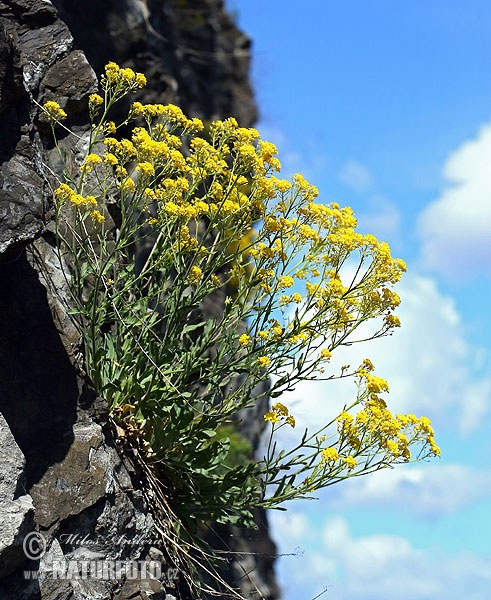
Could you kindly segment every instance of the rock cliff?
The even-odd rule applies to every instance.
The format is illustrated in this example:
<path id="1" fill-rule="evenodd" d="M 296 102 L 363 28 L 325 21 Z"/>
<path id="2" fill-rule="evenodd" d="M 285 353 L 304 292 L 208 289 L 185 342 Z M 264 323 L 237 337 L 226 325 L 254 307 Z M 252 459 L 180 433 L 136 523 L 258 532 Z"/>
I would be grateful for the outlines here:
<path id="1" fill-rule="evenodd" d="M 96 90 L 96 75 L 109 59 L 147 74 L 149 85 L 141 94 L 141 102 L 178 103 L 188 114 L 207 119 L 235 115 L 243 126 L 251 126 L 256 116 L 249 80 L 249 40 L 232 22 L 220 0 L 94 0 L 0 0 L 0 217 L 0 599 L 83 599 L 192 598 L 181 581 L 173 578 L 172 552 L 163 547 L 149 508 L 149 500 L 129 465 L 118 452 L 108 424 L 107 410 L 84 376 L 79 337 L 70 317 L 68 289 L 54 251 L 51 175 L 62 170 L 39 105 L 53 98 L 70 114 L 69 126 L 79 137 L 61 135 L 61 151 L 75 158 L 82 149 L 89 128 L 86 111 L 88 95 Z M 259 531 L 246 532 L 228 527 L 215 528 L 209 535 L 225 549 L 234 551 L 222 576 L 247 598 L 278 598 L 273 569 L 275 548 L 268 535 L 264 514 L 258 514 Z M 52 561 L 61 567 L 72 558 L 115 560 L 153 560 L 169 568 L 158 580 L 142 578 L 55 578 Z M 255 444 L 260 433 L 259 419 L 250 419 L 242 429 Z"/>

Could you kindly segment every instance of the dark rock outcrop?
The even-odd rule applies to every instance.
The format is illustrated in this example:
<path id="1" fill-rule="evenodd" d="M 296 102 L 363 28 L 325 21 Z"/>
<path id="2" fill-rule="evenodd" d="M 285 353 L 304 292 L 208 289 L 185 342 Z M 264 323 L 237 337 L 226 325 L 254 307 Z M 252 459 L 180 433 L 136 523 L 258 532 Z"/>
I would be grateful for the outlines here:
<path id="1" fill-rule="evenodd" d="M 100 0 L 88 3 L 82 0 L 52 0 L 75 38 L 75 46 L 82 49 L 96 72 L 101 73 L 106 62 L 112 60 L 146 74 L 150 85 L 142 92 L 143 102 L 176 103 L 188 114 L 205 119 L 215 119 L 234 115 L 243 126 L 251 126 L 257 117 L 249 80 L 250 39 L 238 29 L 224 9 L 223 0 Z"/>
<path id="2" fill-rule="evenodd" d="M 159 538 L 146 495 L 115 448 L 104 402 L 95 397 L 83 371 L 79 336 L 69 314 L 70 299 L 65 279 L 54 248 L 52 191 L 54 176 L 63 169 L 39 105 L 53 98 L 70 114 L 67 124 L 79 137 L 60 132 L 59 144 L 68 161 L 76 162 L 88 139 L 87 98 L 97 87 L 95 75 L 109 59 L 147 74 L 149 85 L 139 98 L 144 102 L 175 102 L 191 115 L 209 119 L 235 115 L 244 126 L 251 125 L 256 115 L 248 79 L 249 41 L 231 22 L 220 0 L 181 1 L 171 0 L 100 0 L 90 3 L 77 0 L 0 0 L 0 222 L 0 599 L 61 599 L 188 598 L 186 588 L 149 579 L 54 579 L 51 565 L 77 557 L 125 560 L 153 559 L 172 566 Z M 272 566 L 275 549 L 264 525 L 265 515 L 259 514 L 260 530 L 247 533 L 223 526 L 212 534 L 234 552 L 224 578 L 249 598 L 278 598 Z M 260 432 L 257 418 L 246 421 L 243 430 L 256 443 Z M 26 569 L 35 574 L 26 579 Z"/>

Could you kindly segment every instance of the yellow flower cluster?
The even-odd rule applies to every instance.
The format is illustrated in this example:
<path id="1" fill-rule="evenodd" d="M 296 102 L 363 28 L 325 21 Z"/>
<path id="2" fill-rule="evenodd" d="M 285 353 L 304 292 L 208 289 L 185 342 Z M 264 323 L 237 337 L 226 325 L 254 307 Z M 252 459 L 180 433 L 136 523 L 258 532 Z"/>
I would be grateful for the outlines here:
<path id="1" fill-rule="evenodd" d="M 204 139 L 196 137 L 190 142 L 190 156 L 188 161 L 191 168 L 195 170 L 195 174 L 204 178 L 208 176 L 218 175 L 224 173 L 227 169 L 227 164 L 223 157 L 224 153 L 220 150 L 214 147 Z M 223 197 L 223 187 L 217 182 L 215 182 L 217 186 L 218 198 Z"/>
<path id="2" fill-rule="evenodd" d="M 176 252 L 191 252 L 196 251 L 199 247 L 199 243 L 197 238 L 191 235 L 188 225 L 181 225 L 178 231 L 177 240 L 172 248 Z"/>
<path id="3" fill-rule="evenodd" d="M 260 356 L 257 360 L 257 364 L 262 368 L 267 368 L 271 363 L 271 361 L 269 357 L 264 355 L 265 356 Z"/>
<path id="4" fill-rule="evenodd" d="M 102 162 L 102 158 L 98 155 L 94 153 L 89 153 L 86 157 L 83 163 L 80 168 L 81 171 L 90 172 L 94 167 Z"/>
<path id="5" fill-rule="evenodd" d="M 192 284 L 197 285 L 203 278 L 203 274 L 201 268 L 197 266 L 193 265 L 190 269 L 189 276 L 189 282 Z"/>
<path id="6" fill-rule="evenodd" d="M 99 94 L 95 93 L 89 96 L 89 104 L 88 102 L 89 110 L 90 119 L 94 119 L 98 112 L 100 108 L 104 103 L 104 100 Z"/>
<path id="7" fill-rule="evenodd" d="M 373 375 L 373 365 L 369 359 L 365 359 L 357 372 L 360 386 L 360 399 L 364 408 L 355 415 L 345 410 L 340 413 L 336 420 L 339 437 L 335 445 L 322 448 L 321 444 L 326 438 L 325 434 L 318 440 L 320 459 L 317 469 L 314 473 L 323 474 L 327 468 L 332 476 L 336 477 L 346 469 L 352 471 L 371 456 L 381 454 L 386 465 L 396 462 L 407 462 L 411 460 L 410 445 L 415 444 L 428 450 L 428 455 L 439 456 L 441 451 L 434 441 L 434 431 L 428 418 L 424 417 L 419 418 L 412 414 L 395 415 L 390 412 L 385 401 L 377 394 L 388 391 L 387 381 Z M 366 467 L 360 466 L 361 472 Z"/>
<path id="8" fill-rule="evenodd" d="M 109 94 L 116 97 L 120 97 L 130 92 L 143 87 L 146 85 L 146 78 L 142 73 L 136 72 L 129 68 L 123 68 L 113 62 L 109 62 L 105 67 L 105 73 L 101 80 L 101 86 L 104 91 Z"/>
<path id="9" fill-rule="evenodd" d="M 49 101 L 44 104 L 43 108 L 49 119 L 55 121 L 61 121 L 67 119 L 67 114 L 60 106 L 57 102 L 53 101 Z"/>
<path id="10" fill-rule="evenodd" d="M 277 402 L 272 406 L 272 410 L 265 413 L 264 416 L 264 420 L 270 422 L 274 424 L 282 421 L 288 424 L 293 428 L 295 427 L 295 418 L 289 414 L 289 410 L 283 403 Z"/>
<path id="11" fill-rule="evenodd" d="M 247 346 L 251 344 L 251 338 L 250 336 L 246 334 L 242 334 L 239 338 L 239 344 L 242 346 Z"/>
<path id="12" fill-rule="evenodd" d="M 113 175 L 122 193 L 140 193 L 145 205 L 153 204 L 151 224 L 159 229 L 167 228 L 176 220 L 181 228 L 191 221 L 210 221 L 215 232 L 226 232 L 229 247 L 241 250 L 242 256 L 229 274 L 238 282 L 247 277 L 260 293 L 258 303 L 267 295 L 277 296 L 279 308 L 293 303 L 317 312 L 317 317 L 311 325 L 311 331 L 345 331 L 358 322 L 380 315 L 384 316 L 384 333 L 401 324 L 392 311 L 399 303 L 399 296 L 389 288 L 399 280 L 405 268 L 403 261 L 391 258 L 389 246 L 373 237 L 355 232 L 356 220 L 351 209 L 314 202 L 319 191 L 299 174 L 294 175 L 291 182 L 279 179 L 272 174 L 280 169 L 276 145 L 260 139 L 257 129 L 240 127 L 234 118 L 212 122 L 204 136 L 197 135 L 204 127 L 198 118 L 188 118 L 178 106 L 133 102 L 128 119 L 144 119 L 146 127 L 134 126 L 130 139 L 117 139 L 108 132 L 117 130 L 115 123 L 103 123 L 105 151 L 102 155 L 89 153 L 81 168 L 87 172 L 97 167 L 105 169 L 104 176 Z M 106 98 L 93 93 L 88 100 L 91 113 L 113 101 L 116 96 L 145 85 L 143 75 L 111 62 L 106 65 L 102 83 Z M 359 252 L 360 264 L 366 266 L 363 277 L 347 286 L 341 279 L 342 264 L 355 252 Z M 202 244 L 193 236 L 183 235 L 176 245 L 183 251 L 200 251 Z M 283 268 L 300 250 L 304 257 L 293 272 L 285 273 Z M 294 344 L 302 341 L 303 328 L 286 326 Z M 250 230 L 260 218 L 264 222 L 255 243 L 250 240 Z M 183 134 L 189 135 L 189 142 L 182 148 Z M 246 247 L 236 240 L 248 239 Z M 296 287 L 291 295 L 283 292 Z"/>
<path id="13" fill-rule="evenodd" d="M 356 232 L 356 220 L 350 208 L 341 208 L 335 203 L 327 205 L 315 202 L 318 190 L 297 173 L 291 182 L 279 179 L 272 174 L 280 168 L 275 145 L 260 139 L 257 129 L 240 127 L 234 118 L 213 122 L 203 137 L 197 134 L 204 128 L 200 119 L 189 119 L 176 105 L 146 104 L 134 102 L 130 111 L 130 119 L 144 119 L 146 127 L 135 126 L 129 139 L 118 139 L 108 134 L 103 141 L 107 151 L 102 155 L 89 154 L 82 167 L 87 171 L 101 164 L 112 173 L 122 193 L 140 194 L 145 205 L 153 205 L 148 225 L 168 231 L 176 225 L 178 233 L 173 245 L 173 252 L 194 253 L 194 267 L 188 274 L 188 280 L 192 285 L 204 280 L 211 289 L 221 284 L 214 283 L 197 223 L 210 222 L 215 235 L 224 240 L 221 247 L 235 257 L 228 278 L 237 288 L 249 282 L 248 296 L 256 294 L 255 302 L 260 303 L 269 297 L 275 298 L 279 309 L 295 303 L 303 315 L 314 310 L 314 319 L 276 322 L 254 334 L 269 351 L 255 360 L 262 369 L 271 366 L 270 343 L 287 349 L 300 346 L 321 332 L 326 337 L 347 331 L 357 323 L 382 314 L 384 332 L 400 325 L 398 318 L 391 313 L 401 300 L 390 288 L 401 276 L 405 268 L 403 261 L 391 258 L 389 246 L 373 237 Z M 355 252 L 359 253 L 362 277 L 348 284 L 342 281 L 342 264 Z M 106 72 L 107 82 L 135 81 L 129 73 L 109 65 Z M 368 388 L 375 393 L 382 391 L 381 381 L 371 375 L 367 380 Z M 300 250 L 304 257 L 291 272 L 285 272 L 285 267 Z M 333 345 L 318 354 L 319 365 L 329 360 Z M 260 218 L 263 223 L 254 240 L 250 232 Z M 89 103 L 97 108 L 102 102 L 95 94 Z M 185 147 L 183 134 L 190 136 Z M 247 345 L 243 336 L 240 345 Z"/>
<path id="14" fill-rule="evenodd" d="M 373 366 L 369 360 L 365 360 L 358 372 L 359 381 L 365 397 L 363 409 L 354 416 L 344 410 L 337 418 L 338 429 L 340 436 L 340 443 L 350 448 L 355 455 L 364 452 L 368 448 L 387 453 L 389 460 L 399 459 L 406 462 L 411 460 L 410 447 L 414 442 L 429 447 L 431 454 L 439 456 L 441 452 L 434 439 L 434 431 L 428 418 L 423 416 L 419 418 L 412 414 L 406 414 L 394 415 L 388 408 L 386 403 L 378 394 L 382 392 L 388 392 L 388 385 L 385 380 L 372 374 Z"/>
<path id="15" fill-rule="evenodd" d="M 336 448 L 332 447 L 328 447 L 323 449 L 321 453 L 321 463 L 328 465 L 332 469 L 337 462 L 341 461 L 341 470 L 346 468 L 351 471 L 355 468 L 358 464 L 356 460 L 352 455 L 340 456 Z"/>
<path id="16" fill-rule="evenodd" d="M 202 121 L 197 118 L 190 119 L 185 116 L 182 110 L 178 106 L 171 104 L 167 105 L 157 104 L 148 104 L 144 105 L 139 102 L 133 102 L 130 113 L 131 116 L 142 116 L 149 123 L 156 119 L 159 125 L 155 131 L 158 132 L 163 132 L 165 127 L 175 128 L 178 127 L 182 129 L 184 134 L 195 133 L 203 130 L 204 126 Z"/>
<path id="17" fill-rule="evenodd" d="M 337 450 L 333 447 L 329 447 L 322 450 L 322 461 L 326 463 L 335 462 L 339 461 L 339 454 Z"/>
<path id="18" fill-rule="evenodd" d="M 101 211 L 96 208 L 98 204 L 96 198 L 92 195 L 86 195 L 84 196 L 75 192 L 68 184 L 62 183 L 55 191 L 55 195 L 57 198 L 60 205 L 64 204 L 66 202 L 70 202 L 75 208 L 90 210 L 90 214 L 93 220 L 98 223 L 104 223 L 105 218 Z"/>
<path id="19" fill-rule="evenodd" d="M 321 464 L 328 465 L 332 470 L 340 460 L 341 462 L 341 470 L 346 469 L 352 471 L 358 464 L 355 457 L 350 454 L 346 456 L 340 456 L 338 451 L 334 447 L 330 446 L 331 447 L 325 448 L 321 451 Z"/>

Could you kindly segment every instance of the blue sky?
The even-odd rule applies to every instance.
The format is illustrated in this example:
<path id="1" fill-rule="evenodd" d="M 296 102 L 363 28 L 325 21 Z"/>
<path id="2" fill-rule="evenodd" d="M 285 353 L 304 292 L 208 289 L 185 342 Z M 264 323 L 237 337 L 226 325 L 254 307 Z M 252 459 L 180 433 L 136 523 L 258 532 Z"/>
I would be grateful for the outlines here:
<path id="1" fill-rule="evenodd" d="M 441 460 L 402 467 L 338 485 L 321 493 L 318 501 L 294 503 L 287 512 L 272 514 L 273 528 L 281 553 L 293 553 L 298 546 L 301 555 L 280 558 L 278 572 L 285 600 L 310 600 L 320 593 L 327 600 L 489 600 L 491 594 L 491 327 L 489 315 L 491 296 L 491 7 L 488 0 L 413 0 L 407 3 L 390 0 L 308 0 L 302 3 L 287 1 L 227 0 L 240 25 L 253 39 L 253 78 L 260 115 L 257 126 L 263 137 L 277 144 L 286 176 L 298 171 L 319 188 L 321 200 L 352 206 L 359 218 L 359 229 L 385 239 L 408 264 L 408 272 L 400 286 L 402 328 L 392 337 L 366 345 L 360 353 L 373 359 L 379 374 L 389 379 L 391 407 L 432 417 L 443 455 Z M 337 407 L 353 395 L 349 384 L 319 383 L 299 387 L 287 402 L 302 425 L 317 422 L 322 414 L 331 419 Z M 357 360 L 349 349 L 348 359 Z"/>

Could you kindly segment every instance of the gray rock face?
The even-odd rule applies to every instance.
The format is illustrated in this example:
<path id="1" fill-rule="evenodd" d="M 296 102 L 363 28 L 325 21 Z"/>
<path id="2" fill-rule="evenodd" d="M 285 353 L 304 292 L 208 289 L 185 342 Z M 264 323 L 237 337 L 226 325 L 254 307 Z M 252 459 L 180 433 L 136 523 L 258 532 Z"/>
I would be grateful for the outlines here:
<path id="1" fill-rule="evenodd" d="M 151 84 L 141 95 L 142 102 L 178 102 L 187 113 L 210 119 L 235 114 L 245 126 L 251 125 L 256 115 L 248 79 L 248 39 L 235 28 L 219 0 L 202 0 L 190 11 L 189 4 L 167 0 L 100 0 L 96 3 L 77 0 L 0 0 L 0 218 L 0 599 L 5 600 L 105 599 L 191 598 L 184 586 L 166 582 L 167 556 L 157 532 L 148 501 L 136 477 L 117 452 L 107 420 L 107 411 L 101 400 L 96 398 L 83 372 L 79 336 L 69 314 L 70 298 L 61 266 L 54 250 L 52 190 L 62 169 L 49 126 L 38 106 L 53 98 L 69 113 L 68 126 L 77 133 L 78 139 L 59 130 L 59 143 L 69 162 L 75 162 L 88 137 L 87 98 L 97 88 L 93 67 L 99 73 L 109 59 L 146 73 Z M 226 546 L 236 552 L 254 552 L 259 543 L 258 556 L 234 557 L 225 578 L 248 598 L 260 597 L 273 599 L 279 597 L 272 568 L 275 549 L 264 527 L 246 535 L 232 528 L 220 528 L 220 535 L 232 539 Z M 95 559 L 133 561 L 158 560 L 165 574 L 159 578 L 57 578 L 53 565 L 60 569 L 70 561 Z M 22 543 L 40 534 L 37 554 L 26 556 Z M 260 433 L 256 418 L 243 428 L 255 443 Z M 265 515 L 257 514 L 261 525 Z M 253 575 L 243 578 L 246 569 Z M 253 534 L 255 542 L 246 541 Z"/>
<path id="2" fill-rule="evenodd" d="M 256 119 L 257 115 L 249 80 L 250 54 L 250 39 L 236 27 L 225 9 L 223 0 L 203 0 L 188 2 L 165 0 L 100 0 L 96 3 L 79 0 L 52 0 L 75 38 L 76 47 L 82 49 L 96 73 L 102 73 L 105 62 L 112 60 L 146 74 L 150 84 L 141 93 L 142 102 L 176 103 L 188 114 L 205 119 L 215 119 L 234 115 L 242 126 L 251 126 Z"/>
<path id="3" fill-rule="evenodd" d="M 22 539 L 34 526 L 32 498 L 25 491 L 25 460 L 3 416 L 0 413 L 0 445 L 4 459 L 0 476 L 0 505 L 2 509 L 0 513 L 0 578 L 8 575 L 16 569 L 24 560 L 24 555 L 22 549 Z"/>
<path id="4" fill-rule="evenodd" d="M 0 154 L 2 165 L 0 173 L 0 220 L 2 224 L 0 231 L 0 254 L 16 246 L 25 245 L 40 235 L 43 230 L 46 194 L 40 149 L 34 142 L 35 132 L 32 121 L 37 112 L 33 95 L 47 69 L 56 62 L 72 43 L 72 38 L 66 26 L 58 19 L 53 6 L 48 2 L 25 2 L 0 2 L 0 126 L 3 136 Z"/>

